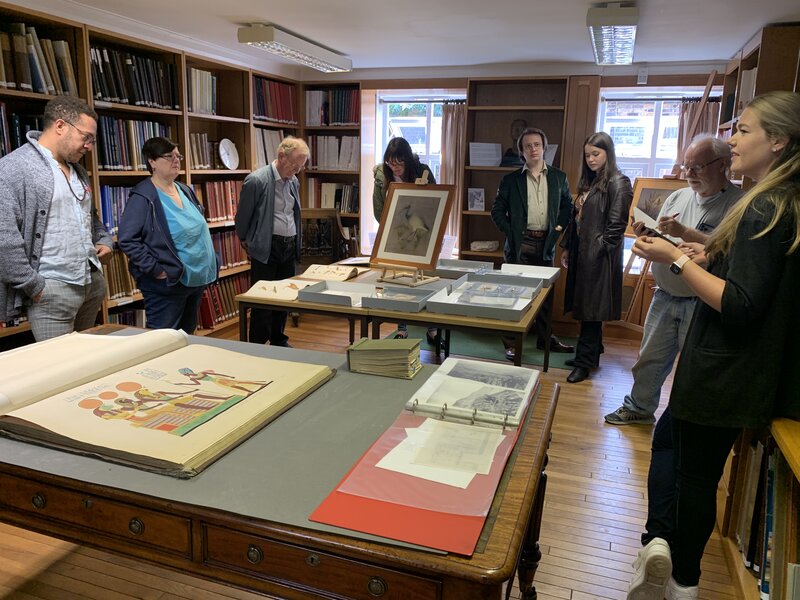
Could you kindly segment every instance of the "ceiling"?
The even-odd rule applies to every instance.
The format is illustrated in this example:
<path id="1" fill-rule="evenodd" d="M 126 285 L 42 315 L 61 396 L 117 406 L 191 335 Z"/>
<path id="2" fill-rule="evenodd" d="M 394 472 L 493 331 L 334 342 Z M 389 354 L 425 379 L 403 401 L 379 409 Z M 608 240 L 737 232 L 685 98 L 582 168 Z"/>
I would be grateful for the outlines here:
<path id="1" fill-rule="evenodd" d="M 253 22 L 271 23 L 351 57 L 357 78 L 392 77 L 386 68 L 417 68 L 421 74 L 437 69 L 439 74 L 467 69 L 470 74 L 547 63 L 584 67 L 584 73 L 596 72 L 585 24 L 588 0 L 450 0 L 389 2 L 385 0 L 306 0 L 295 2 L 268 0 L 237 0 L 231 3 L 218 0 L 10 0 L 14 3 L 61 15 L 70 15 L 79 21 L 264 70 L 294 76 L 303 80 L 320 76 L 316 73 L 239 44 L 236 40 L 237 27 Z M 799 0 L 639 0 L 640 17 L 634 59 L 638 66 L 656 67 L 658 63 L 725 62 L 764 24 L 780 21 L 800 21 Z M 371 69 L 383 72 L 368 76 Z"/>

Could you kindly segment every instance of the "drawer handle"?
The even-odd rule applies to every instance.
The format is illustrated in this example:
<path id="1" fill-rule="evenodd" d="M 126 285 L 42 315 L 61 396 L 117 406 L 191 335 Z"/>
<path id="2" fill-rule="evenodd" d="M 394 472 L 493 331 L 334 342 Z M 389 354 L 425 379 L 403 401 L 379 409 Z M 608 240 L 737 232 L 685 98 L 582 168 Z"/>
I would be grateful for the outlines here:
<path id="1" fill-rule="evenodd" d="M 129 530 L 132 534 L 136 535 L 140 535 L 145 531 L 145 526 L 143 522 L 138 518 L 133 518 L 129 523 Z"/>
<path id="2" fill-rule="evenodd" d="M 91 498 L 85 498 L 83 501 L 83 507 L 87 509 L 91 509 L 93 505 L 93 502 Z"/>
<path id="3" fill-rule="evenodd" d="M 386 583 L 382 578 L 378 577 L 372 577 L 369 581 L 367 587 L 369 594 L 375 597 L 380 597 L 386 594 L 388 587 Z"/>
<path id="4" fill-rule="evenodd" d="M 319 566 L 321 562 L 321 561 L 318 555 L 314 554 L 310 554 L 307 558 L 306 561 L 309 566 L 314 567 Z"/>
<path id="5" fill-rule="evenodd" d="M 264 557 L 263 550 L 259 546 L 250 544 L 248 547 L 246 555 L 248 562 L 255 565 L 263 561 Z"/>
<path id="6" fill-rule="evenodd" d="M 47 504 L 47 499 L 43 493 L 36 493 L 32 498 L 32 503 L 35 508 L 40 510 L 45 508 Z"/>

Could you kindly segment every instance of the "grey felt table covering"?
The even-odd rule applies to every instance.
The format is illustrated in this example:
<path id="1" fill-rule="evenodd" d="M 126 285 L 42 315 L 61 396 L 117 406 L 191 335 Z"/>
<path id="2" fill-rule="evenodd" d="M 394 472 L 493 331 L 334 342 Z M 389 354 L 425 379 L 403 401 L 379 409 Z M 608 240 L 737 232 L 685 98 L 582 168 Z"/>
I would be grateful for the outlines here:
<path id="1" fill-rule="evenodd" d="M 238 514 L 311 529 L 339 533 L 364 539 L 386 541 L 380 538 L 308 521 L 308 517 L 368 448 L 402 411 L 405 402 L 436 368 L 426 365 L 413 381 L 348 373 L 345 355 L 266 346 L 191 336 L 191 342 L 212 345 L 257 356 L 328 365 L 337 369 L 336 375 L 319 389 L 191 480 L 181 480 L 0 437 L 0 460 L 13 465 L 175 501 L 229 511 Z"/>

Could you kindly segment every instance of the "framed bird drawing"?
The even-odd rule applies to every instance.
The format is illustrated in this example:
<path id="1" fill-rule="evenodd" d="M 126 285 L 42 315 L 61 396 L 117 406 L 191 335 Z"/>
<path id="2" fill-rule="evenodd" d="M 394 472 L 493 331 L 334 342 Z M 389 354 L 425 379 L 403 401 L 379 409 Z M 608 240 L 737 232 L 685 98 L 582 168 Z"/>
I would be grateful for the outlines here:
<path id="1" fill-rule="evenodd" d="M 422 269 L 433 269 L 437 262 L 455 193 L 455 185 L 423 185 L 399 183 L 392 182 L 389 186 L 383 212 L 373 248 L 370 262 L 375 264 L 404 266 Z"/>

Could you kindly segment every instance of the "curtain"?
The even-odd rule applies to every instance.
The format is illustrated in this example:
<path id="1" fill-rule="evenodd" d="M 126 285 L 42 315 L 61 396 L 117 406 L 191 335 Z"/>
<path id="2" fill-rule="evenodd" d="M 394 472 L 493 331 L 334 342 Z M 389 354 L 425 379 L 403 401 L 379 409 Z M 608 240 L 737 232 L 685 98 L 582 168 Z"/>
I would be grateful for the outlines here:
<path id="1" fill-rule="evenodd" d="M 463 165 L 465 160 L 467 108 L 465 103 L 445 103 L 443 107 L 442 122 L 440 183 L 455 185 L 455 196 L 446 231 L 446 235 L 450 235 L 456 237 L 456 247 L 460 247 L 458 240 L 463 206 L 462 198 L 464 197 L 463 189 L 464 177 Z"/>
<path id="2" fill-rule="evenodd" d="M 718 127 L 721 103 L 719 98 L 709 98 L 701 112 L 700 105 L 700 98 L 682 98 L 679 121 L 676 165 L 683 164 L 685 149 L 696 135 L 706 133 L 716 135 Z M 696 118 L 698 119 L 696 129 L 689 131 Z"/>

